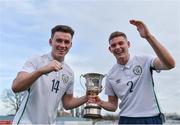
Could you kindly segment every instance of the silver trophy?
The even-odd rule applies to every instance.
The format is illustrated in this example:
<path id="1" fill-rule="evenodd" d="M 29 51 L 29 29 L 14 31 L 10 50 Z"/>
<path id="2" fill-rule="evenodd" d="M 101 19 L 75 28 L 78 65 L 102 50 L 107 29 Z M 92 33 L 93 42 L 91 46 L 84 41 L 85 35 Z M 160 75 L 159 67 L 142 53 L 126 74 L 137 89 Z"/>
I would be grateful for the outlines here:
<path id="1" fill-rule="evenodd" d="M 84 77 L 86 81 L 85 84 L 85 88 L 87 93 L 92 95 L 96 94 L 94 95 L 98 95 L 102 90 L 102 81 L 104 77 L 104 75 L 97 73 L 87 73 L 83 75 L 81 75 L 80 80 L 80 82 L 83 88 L 84 88 L 81 82 L 81 77 Z M 85 108 L 84 106 L 83 117 L 88 118 L 99 118 L 103 117 L 101 115 L 101 107 L 98 105 L 94 103 L 86 103 L 86 104 Z"/>

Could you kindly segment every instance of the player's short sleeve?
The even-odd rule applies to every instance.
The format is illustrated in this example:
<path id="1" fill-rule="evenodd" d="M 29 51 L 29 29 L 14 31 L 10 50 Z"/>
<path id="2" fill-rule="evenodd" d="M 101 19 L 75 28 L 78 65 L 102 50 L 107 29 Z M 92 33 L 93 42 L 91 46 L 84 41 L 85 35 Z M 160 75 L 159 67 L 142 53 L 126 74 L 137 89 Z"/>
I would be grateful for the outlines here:
<path id="1" fill-rule="evenodd" d="M 112 86 L 109 79 L 108 80 L 108 76 L 107 75 L 105 82 L 105 93 L 106 95 L 115 96 L 115 94 L 113 90 Z"/>
<path id="2" fill-rule="evenodd" d="M 139 55 L 137 60 L 142 62 L 146 62 L 144 63 L 147 64 L 149 68 L 151 68 L 155 69 L 154 64 L 154 62 L 156 58 L 157 57 L 152 55 L 148 55 L 142 54 L 144 55 Z"/>
<path id="3" fill-rule="evenodd" d="M 24 64 L 21 70 L 22 71 L 24 71 L 30 73 L 36 70 L 37 68 L 37 64 L 38 58 L 37 57 L 33 57 L 33 58 L 28 59 Z"/>
<path id="4" fill-rule="evenodd" d="M 155 68 L 154 63 L 154 62 L 156 58 L 157 57 L 151 56 L 148 57 L 148 58 L 150 65 L 150 67 Z"/>
<path id="5" fill-rule="evenodd" d="M 74 86 L 74 75 L 72 76 L 71 77 L 66 90 L 66 94 L 73 94 Z"/>

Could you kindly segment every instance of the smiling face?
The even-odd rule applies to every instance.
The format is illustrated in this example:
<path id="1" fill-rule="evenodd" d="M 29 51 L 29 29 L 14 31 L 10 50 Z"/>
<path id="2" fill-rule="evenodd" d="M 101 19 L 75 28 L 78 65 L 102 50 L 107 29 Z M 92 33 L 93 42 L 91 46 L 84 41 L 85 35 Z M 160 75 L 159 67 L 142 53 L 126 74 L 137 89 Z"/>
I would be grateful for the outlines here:
<path id="1" fill-rule="evenodd" d="M 130 47 L 130 43 L 125 37 L 121 36 L 119 36 L 112 38 L 109 42 L 110 46 L 109 47 L 110 52 L 113 53 L 113 54 L 116 58 L 118 63 L 122 64 L 126 64 L 128 61 L 129 57 L 129 53 L 128 48 Z"/>
<path id="2" fill-rule="evenodd" d="M 51 53 L 54 59 L 61 61 L 63 61 L 66 54 L 67 54 L 70 49 L 72 45 L 72 38 L 70 33 L 68 33 L 57 31 L 59 32 L 55 32 L 53 37 L 49 40 L 49 43 L 52 47 L 52 51 Z"/>

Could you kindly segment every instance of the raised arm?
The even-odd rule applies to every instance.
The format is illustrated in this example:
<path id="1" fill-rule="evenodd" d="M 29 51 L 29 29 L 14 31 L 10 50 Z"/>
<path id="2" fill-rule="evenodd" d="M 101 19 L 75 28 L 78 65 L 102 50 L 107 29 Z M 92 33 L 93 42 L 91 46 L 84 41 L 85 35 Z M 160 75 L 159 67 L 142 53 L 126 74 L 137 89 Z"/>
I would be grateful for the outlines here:
<path id="1" fill-rule="evenodd" d="M 155 69 L 164 70 L 170 69 L 175 67 L 175 62 L 173 58 L 166 48 L 150 33 L 147 27 L 142 21 L 134 20 L 130 20 L 130 23 L 135 26 L 137 27 L 138 32 L 139 32 L 141 37 L 146 39 L 149 43 L 155 52 L 157 56 L 157 57 L 154 62 Z"/>

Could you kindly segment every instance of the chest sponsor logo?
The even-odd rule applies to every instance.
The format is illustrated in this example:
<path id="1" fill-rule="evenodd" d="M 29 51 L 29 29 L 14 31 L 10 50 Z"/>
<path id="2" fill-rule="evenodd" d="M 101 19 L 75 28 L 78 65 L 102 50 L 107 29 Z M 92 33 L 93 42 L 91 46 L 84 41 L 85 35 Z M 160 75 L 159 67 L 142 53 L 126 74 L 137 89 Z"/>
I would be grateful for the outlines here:
<path id="1" fill-rule="evenodd" d="M 118 79 L 115 81 L 118 85 L 121 81 L 121 79 Z"/>
<path id="2" fill-rule="evenodd" d="M 133 69 L 133 73 L 136 75 L 141 75 L 142 71 L 142 67 L 139 65 L 135 66 Z"/>

